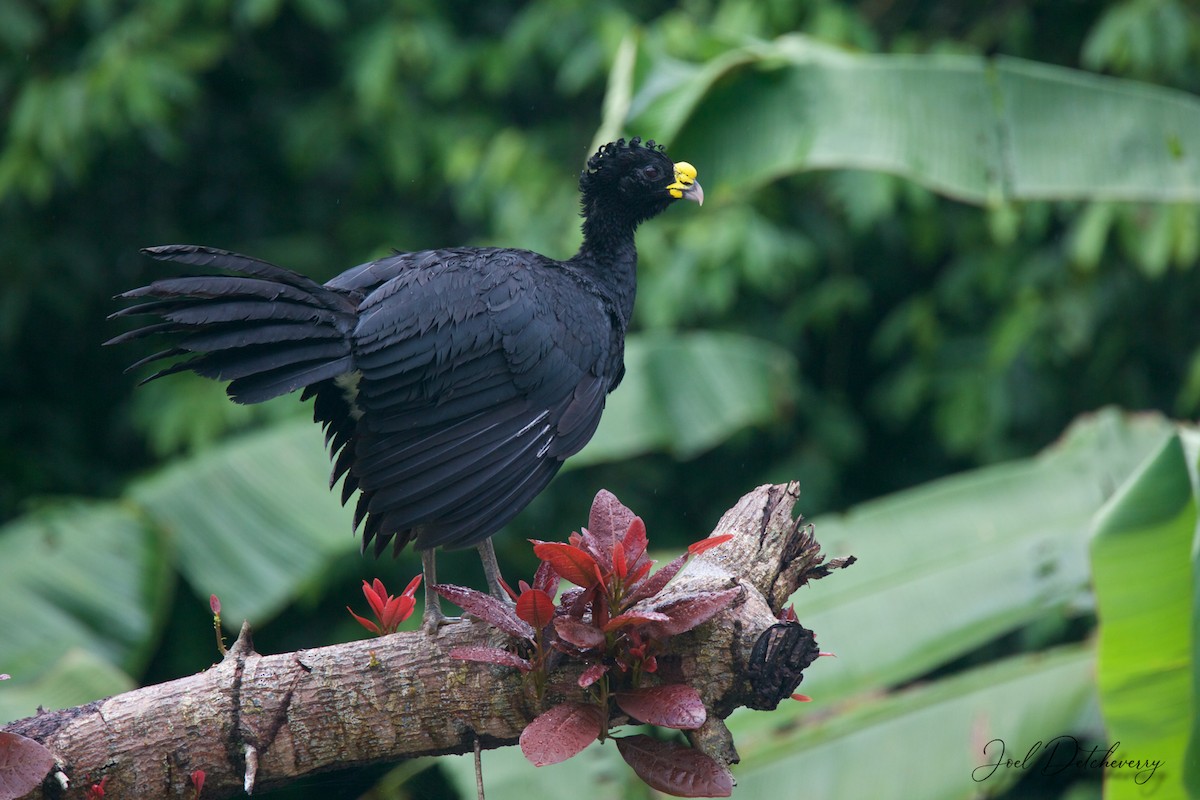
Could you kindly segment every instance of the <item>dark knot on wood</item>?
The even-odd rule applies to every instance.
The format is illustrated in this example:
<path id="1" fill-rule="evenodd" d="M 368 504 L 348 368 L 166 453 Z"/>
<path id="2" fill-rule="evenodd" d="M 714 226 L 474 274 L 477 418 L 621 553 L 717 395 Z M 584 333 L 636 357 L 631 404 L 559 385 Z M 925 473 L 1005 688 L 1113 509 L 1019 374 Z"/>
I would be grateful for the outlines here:
<path id="1" fill-rule="evenodd" d="M 743 699 L 747 707 L 759 710 L 773 710 L 783 700 L 791 696 L 803 678 L 803 671 L 819 656 L 819 649 L 812 631 L 795 622 L 781 622 L 765 630 L 759 637 L 753 647 L 746 674 L 751 691 Z"/>

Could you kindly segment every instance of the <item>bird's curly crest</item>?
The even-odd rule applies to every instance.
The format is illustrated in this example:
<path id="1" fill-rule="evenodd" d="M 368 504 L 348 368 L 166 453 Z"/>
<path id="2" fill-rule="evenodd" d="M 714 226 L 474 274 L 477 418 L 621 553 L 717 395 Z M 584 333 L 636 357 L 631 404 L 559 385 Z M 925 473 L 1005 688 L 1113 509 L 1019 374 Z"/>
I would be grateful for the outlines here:
<path id="1" fill-rule="evenodd" d="M 597 171 L 606 158 L 621 152 L 625 152 L 642 148 L 653 151 L 664 152 L 664 146 L 656 143 L 652 138 L 643 143 L 640 137 L 634 137 L 628 141 L 622 138 L 604 145 L 587 161 L 586 173 L 593 173 Z"/>

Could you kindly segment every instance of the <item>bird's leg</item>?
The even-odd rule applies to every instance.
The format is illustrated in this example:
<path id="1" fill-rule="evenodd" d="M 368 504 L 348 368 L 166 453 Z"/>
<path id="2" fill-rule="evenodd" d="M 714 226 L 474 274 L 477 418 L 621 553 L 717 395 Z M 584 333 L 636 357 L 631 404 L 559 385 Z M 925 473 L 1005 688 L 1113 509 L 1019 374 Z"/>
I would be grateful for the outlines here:
<path id="1" fill-rule="evenodd" d="M 422 628 L 427 635 L 436 635 L 438 630 L 441 626 L 458 620 L 447 616 L 443 613 L 440 603 L 440 597 L 433 588 L 437 583 L 436 574 L 435 548 L 420 551 L 424 578 L 424 589 L 425 603 L 423 615 Z"/>
<path id="2" fill-rule="evenodd" d="M 500 600 L 510 604 L 513 602 L 503 586 L 499 568 L 491 538 L 489 537 L 477 546 L 485 574 L 491 593 Z"/>

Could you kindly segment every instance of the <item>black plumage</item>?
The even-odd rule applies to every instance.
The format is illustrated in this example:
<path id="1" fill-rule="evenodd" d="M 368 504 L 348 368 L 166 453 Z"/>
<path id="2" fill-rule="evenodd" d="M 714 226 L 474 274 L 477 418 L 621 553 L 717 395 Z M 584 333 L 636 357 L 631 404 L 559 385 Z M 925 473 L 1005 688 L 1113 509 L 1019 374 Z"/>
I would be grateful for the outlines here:
<path id="1" fill-rule="evenodd" d="M 173 346 L 137 363 L 136 367 L 162 358 L 186 356 L 145 380 L 185 370 L 229 383 L 227 391 L 236 402 L 255 403 L 299 389 L 314 400 L 314 418 L 324 426 L 334 464 L 331 485 L 342 479 L 342 502 L 359 493 L 354 520 L 378 555 L 391 543 L 396 553 L 410 541 L 421 550 L 482 544 L 538 495 L 565 461 L 587 443 L 597 427 L 606 397 L 622 380 L 624 339 L 636 292 L 635 228 L 679 199 L 703 200 L 692 166 L 673 163 L 659 146 L 636 139 L 606 144 L 590 159 L 580 178 L 584 239 L 578 254 L 563 262 L 521 249 L 453 248 L 397 254 L 350 269 L 324 284 L 255 258 L 201 246 L 173 245 L 144 249 L 153 258 L 225 271 L 232 274 L 169 278 L 118 296 L 143 301 L 112 316 L 149 315 L 162 320 L 111 339 L 110 344 L 154 334 L 168 334 Z"/>

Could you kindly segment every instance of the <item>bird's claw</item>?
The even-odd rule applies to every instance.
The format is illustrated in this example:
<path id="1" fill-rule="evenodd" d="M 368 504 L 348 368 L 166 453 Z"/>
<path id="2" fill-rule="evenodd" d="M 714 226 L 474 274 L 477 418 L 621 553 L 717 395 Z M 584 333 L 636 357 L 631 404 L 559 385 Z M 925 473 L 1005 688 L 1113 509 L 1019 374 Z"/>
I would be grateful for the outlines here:
<path id="1" fill-rule="evenodd" d="M 442 627 L 462 621 L 462 617 L 445 615 L 438 606 L 431 606 L 432 611 L 428 609 L 424 614 L 421 629 L 427 636 L 436 637 Z"/>

